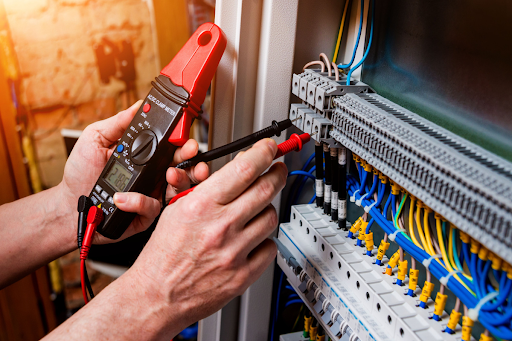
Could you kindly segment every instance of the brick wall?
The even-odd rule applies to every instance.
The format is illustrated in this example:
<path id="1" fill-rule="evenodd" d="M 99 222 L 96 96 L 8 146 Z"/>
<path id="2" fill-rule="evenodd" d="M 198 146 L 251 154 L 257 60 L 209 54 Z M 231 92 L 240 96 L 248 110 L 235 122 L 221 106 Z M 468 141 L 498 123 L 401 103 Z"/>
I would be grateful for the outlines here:
<path id="1" fill-rule="evenodd" d="M 124 88 L 124 82 L 114 81 L 106 86 L 100 82 L 93 46 L 101 41 L 103 36 L 115 42 L 128 39 L 132 42 L 134 52 L 137 77 L 136 84 L 139 98 L 145 96 L 151 82 L 158 70 L 152 33 L 150 15 L 146 2 L 142 0 L 3 0 L 5 5 L 13 41 L 21 69 L 22 87 L 21 102 L 31 108 L 36 108 L 83 103 L 99 98 L 116 97 Z M 77 103 L 72 103 L 80 91 Z M 88 79 L 83 86 L 84 79 Z"/>

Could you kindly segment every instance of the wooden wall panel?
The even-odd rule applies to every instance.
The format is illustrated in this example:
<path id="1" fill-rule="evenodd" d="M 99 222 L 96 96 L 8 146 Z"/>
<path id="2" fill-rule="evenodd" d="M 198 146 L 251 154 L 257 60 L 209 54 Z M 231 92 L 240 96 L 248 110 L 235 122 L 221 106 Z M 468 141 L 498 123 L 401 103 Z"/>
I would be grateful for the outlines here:
<path id="1" fill-rule="evenodd" d="M 189 27 L 187 5 L 186 0 L 153 0 L 156 27 L 157 31 L 159 53 L 161 68 L 167 65 L 186 42 L 190 36 L 190 31 Z"/>

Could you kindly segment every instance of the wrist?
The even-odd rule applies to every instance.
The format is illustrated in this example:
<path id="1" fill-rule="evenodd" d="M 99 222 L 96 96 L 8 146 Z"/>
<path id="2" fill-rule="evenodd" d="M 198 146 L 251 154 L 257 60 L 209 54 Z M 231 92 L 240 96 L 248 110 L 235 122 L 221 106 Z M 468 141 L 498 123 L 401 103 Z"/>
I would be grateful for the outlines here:
<path id="1" fill-rule="evenodd" d="M 61 233 L 61 241 L 71 250 L 75 249 L 77 244 L 77 224 L 78 214 L 77 209 L 78 197 L 72 193 L 64 182 L 63 180 L 60 184 L 48 190 L 54 192 L 50 195 L 54 199 L 46 203 L 48 212 L 52 212 L 52 216 L 54 221 L 53 223 L 56 227 L 58 226 Z"/>
<path id="2" fill-rule="evenodd" d="M 177 303 L 170 301 L 169 296 L 162 289 L 166 283 L 156 283 L 156 279 L 149 277 L 144 269 L 140 269 L 136 266 L 132 266 L 127 272 L 113 283 L 112 288 L 115 292 L 122 292 L 123 294 L 118 297 L 122 303 L 126 305 L 123 311 L 129 311 L 127 319 L 134 318 L 133 324 L 134 328 L 142 333 L 138 339 L 153 340 L 168 339 L 173 337 L 190 324 L 183 317 L 185 312 L 182 306 Z"/>

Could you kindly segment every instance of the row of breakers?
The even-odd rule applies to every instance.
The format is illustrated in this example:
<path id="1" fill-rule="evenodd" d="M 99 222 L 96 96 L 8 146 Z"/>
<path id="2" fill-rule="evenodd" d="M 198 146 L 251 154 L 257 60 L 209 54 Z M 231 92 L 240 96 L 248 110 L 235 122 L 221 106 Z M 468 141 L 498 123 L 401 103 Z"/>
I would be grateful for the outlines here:
<path id="1" fill-rule="evenodd" d="M 292 207 L 290 223 L 280 224 L 278 239 L 300 265 L 299 274 L 282 255 L 278 256 L 278 263 L 301 298 L 308 306 L 331 339 L 356 341 L 387 340 L 455 341 L 461 339 L 461 326 L 457 325 L 453 335 L 443 332 L 449 317 L 444 311 L 440 321 L 433 321 L 434 303 L 429 297 L 426 310 L 418 307 L 421 289 L 417 286 L 415 298 L 407 295 L 408 277 L 404 282 L 404 286 L 396 285 L 396 275 L 389 276 L 382 273 L 388 260 L 384 257 L 382 266 L 374 264 L 374 258 L 363 255 L 363 249 L 354 245 L 354 240 L 347 237 L 347 232 L 339 229 L 321 210 L 313 205 L 300 205 Z"/>

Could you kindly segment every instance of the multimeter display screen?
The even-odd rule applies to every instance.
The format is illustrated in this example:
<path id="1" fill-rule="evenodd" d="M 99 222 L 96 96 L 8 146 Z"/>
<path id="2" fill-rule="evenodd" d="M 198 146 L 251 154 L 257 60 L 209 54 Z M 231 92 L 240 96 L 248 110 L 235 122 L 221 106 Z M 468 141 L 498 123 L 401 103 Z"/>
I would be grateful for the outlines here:
<path id="1" fill-rule="evenodd" d="M 112 165 L 109 170 L 104 177 L 104 180 L 112 186 L 116 191 L 120 192 L 124 191 L 129 182 L 133 175 L 116 160 Z"/>

